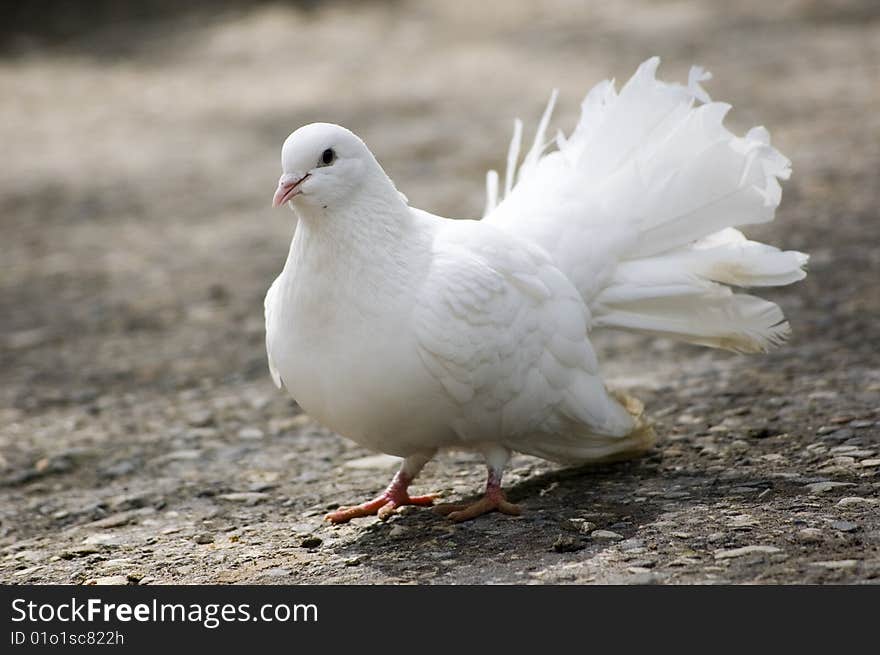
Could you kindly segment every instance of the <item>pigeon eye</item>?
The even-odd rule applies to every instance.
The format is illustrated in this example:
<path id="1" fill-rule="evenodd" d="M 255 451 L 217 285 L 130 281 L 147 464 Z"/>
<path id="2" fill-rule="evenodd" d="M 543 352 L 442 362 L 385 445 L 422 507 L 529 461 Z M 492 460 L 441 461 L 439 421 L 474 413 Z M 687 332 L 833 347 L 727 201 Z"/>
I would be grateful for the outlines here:
<path id="1" fill-rule="evenodd" d="M 324 150 L 321 157 L 320 165 L 325 166 L 332 164 L 336 158 L 336 154 L 334 150 L 330 148 Z"/>

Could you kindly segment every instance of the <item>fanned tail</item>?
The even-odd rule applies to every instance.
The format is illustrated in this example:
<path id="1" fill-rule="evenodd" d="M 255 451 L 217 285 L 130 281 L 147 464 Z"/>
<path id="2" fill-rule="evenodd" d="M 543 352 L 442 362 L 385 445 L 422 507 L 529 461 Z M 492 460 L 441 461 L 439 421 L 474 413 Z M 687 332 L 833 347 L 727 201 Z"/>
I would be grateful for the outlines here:
<path id="1" fill-rule="evenodd" d="M 585 97 L 579 123 L 568 138 L 560 133 L 555 139 L 556 149 L 548 153 L 546 133 L 556 97 L 555 91 L 541 120 L 532 147 L 517 170 L 522 130 L 518 121 L 510 150 L 503 200 L 498 204 L 498 176 L 490 171 L 485 219 L 543 246 L 576 285 L 593 313 L 593 326 L 665 336 L 692 343 L 742 352 L 765 351 L 785 340 L 790 328 L 777 304 L 729 288 L 785 285 L 803 279 L 807 255 L 747 240 L 735 227 L 771 221 L 782 197 L 779 181 L 790 177 L 790 161 L 770 145 L 769 133 L 762 127 L 753 128 L 743 137 L 734 136 L 722 123 L 731 106 L 712 101 L 699 83 L 711 77 L 700 68 L 692 68 L 687 86 L 656 80 L 657 57 L 644 62 L 618 94 L 610 81 L 600 83 Z"/>

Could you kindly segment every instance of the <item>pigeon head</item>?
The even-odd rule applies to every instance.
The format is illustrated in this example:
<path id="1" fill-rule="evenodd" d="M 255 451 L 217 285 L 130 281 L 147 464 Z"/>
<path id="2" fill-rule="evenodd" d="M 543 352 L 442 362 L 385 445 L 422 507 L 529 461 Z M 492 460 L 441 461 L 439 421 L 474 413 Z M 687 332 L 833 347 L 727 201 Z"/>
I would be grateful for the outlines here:
<path id="1" fill-rule="evenodd" d="M 334 208 L 348 201 L 364 184 L 370 173 L 380 168 L 362 140 L 350 131 L 338 125 L 326 123 L 313 123 L 299 128 L 287 137 L 282 148 L 282 173 L 273 200 L 274 207 L 293 201 L 292 205 L 303 208 Z"/>

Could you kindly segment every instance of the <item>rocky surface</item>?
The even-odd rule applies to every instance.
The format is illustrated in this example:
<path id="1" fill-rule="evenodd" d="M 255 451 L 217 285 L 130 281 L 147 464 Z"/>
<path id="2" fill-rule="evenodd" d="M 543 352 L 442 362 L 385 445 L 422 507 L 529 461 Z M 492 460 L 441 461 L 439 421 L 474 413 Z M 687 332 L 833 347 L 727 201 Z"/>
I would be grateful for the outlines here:
<path id="1" fill-rule="evenodd" d="M 24 42 L 0 61 L 0 137 L 6 153 L 0 176 L 0 357 L 0 582 L 81 584 L 414 582 L 419 583 L 875 583 L 880 581 L 880 222 L 880 12 L 871 0 L 708 3 L 629 1 L 588 5 L 562 2 L 514 5 L 435 3 L 335 3 L 308 11 L 273 6 L 198 20 L 119 26 L 45 48 Z M 736 106 L 728 122 L 737 130 L 763 122 L 795 166 L 776 223 L 748 230 L 756 238 L 813 253 L 808 280 L 767 294 L 782 305 L 795 327 L 790 344 L 766 357 L 741 357 L 627 336 L 596 336 L 611 381 L 643 399 L 661 437 L 656 450 L 637 462 L 570 470 L 518 455 L 505 479 L 511 498 L 526 509 L 519 519 L 496 515 L 456 526 L 428 510 L 409 508 L 383 524 L 372 518 L 334 527 L 321 521 L 326 510 L 364 499 L 382 488 L 396 465 L 316 426 L 270 383 L 263 352 L 262 295 L 283 264 L 292 216 L 270 210 L 280 144 L 290 130 L 313 119 L 341 122 L 362 134 L 412 203 L 450 216 L 479 214 L 484 169 L 501 165 L 513 116 L 536 117 L 551 87 L 560 86 L 563 102 L 556 124 L 569 130 L 584 90 L 607 75 L 625 79 L 643 58 L 663 55 L 662 76 L 682 78 L 693 61 L 716 73 L 708 91 Z M 416 488 L 454 498 L 478 492 L 485 473 L 475 456 L 452 453 L 428 465 Z"/>

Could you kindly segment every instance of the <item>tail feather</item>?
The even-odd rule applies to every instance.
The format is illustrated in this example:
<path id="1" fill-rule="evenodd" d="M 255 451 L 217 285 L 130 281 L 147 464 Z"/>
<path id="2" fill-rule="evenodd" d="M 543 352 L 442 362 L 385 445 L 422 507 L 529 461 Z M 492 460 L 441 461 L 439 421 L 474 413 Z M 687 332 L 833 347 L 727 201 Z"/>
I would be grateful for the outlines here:
<path id="1" fill-rule="evenodd" d="M 686 86 L 656 80 L 657 58 L 651 58 L 617 93 L 612 82 L 599 83 L 583 101 L 580 121 L 569 137 L 557 136 L 557 149 L 542 156 L 546 131 L 556 97 L 555 92 L 543 116 L 531 148 L 516 176 L 512 171 L 518 158 L 522 129 L 518 121 L 509 157 L 504 199 L 496 208 L 497 194 L 488 201 L 486 220 L 543 246 L 575 284 L 594 314 L 594 326 L 667 336 L 693 343 L 745 352 L 764 351 L 782 342 L 790 331 L 779 307 L 768 301 L 732 291 L 729 287 L 781 286 L 803 279 L 807 255 L 747 240 L 735 227 L 771 221 L 782 197 L 780 181 L 790 177 L 790 161 L 770 145 L 768 130 L 756 126 L 743 137 L 734 136 L 722 123 L 731 106 L 712 101 L 699 83 L 711 77 L 701 69 L 693 68 Z"/>
<path id="2" fill-rule="evenodd" d="M 615 436 L 597 433 L 580 422 L 574 421 L 561 433 L 529 435 L 526 439 L 509 444 L 514 450 L 564 464 L 607 463 L 635 458 L 650 450 L 656 442 L 656 436 L 652 425 L 644 415 L 644 406 L 639 400 L 619 390 L 611 390 L 610 394 L 626 411 L 632 419 L 632 429 L 624 435 Z"/>
<path id="3" fill-rule="evenodd" d="M 670 338 L 694 344 L 744 353 L 766 352 L 784 342 L 790 334 L 790 327 L 781 310 L 776 304 L 751 295 L 735 293 L 723 286 L 715 285 L 705 293 L 688 296 L 664 296 L 630 303 L 618 303 L 601 313 L 593 324 L 597 327 L 608 327 Z"/>

